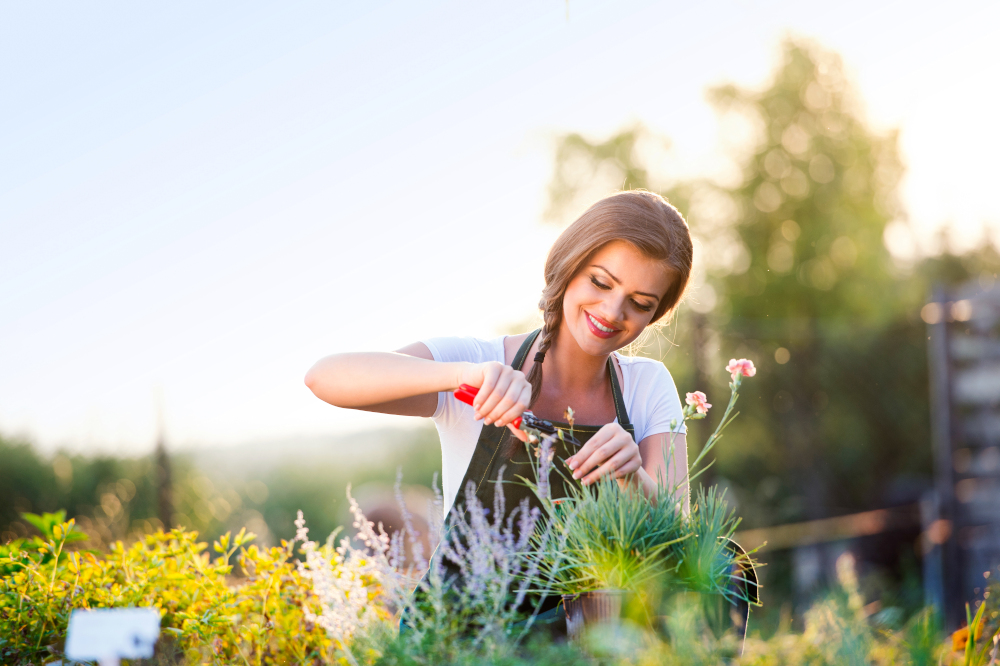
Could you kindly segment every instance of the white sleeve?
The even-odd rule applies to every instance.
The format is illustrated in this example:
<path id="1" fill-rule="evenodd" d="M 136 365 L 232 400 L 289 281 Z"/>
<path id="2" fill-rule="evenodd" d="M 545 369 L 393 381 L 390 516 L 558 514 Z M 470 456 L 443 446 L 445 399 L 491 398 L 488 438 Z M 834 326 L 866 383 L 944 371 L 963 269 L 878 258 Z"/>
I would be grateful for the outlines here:
<path id="1" fill-rule="evenodd" d="M 496 340 L 490 341 L 469 337 L 439 337 L 419 341 L 427 346 L 436 362 L 460 362 L 481 363 L 489 361 L 504 361 L 502 339 L 498 345 Z M 439 392 L 437 406 L 432 418 L 438 425 L 447 426 L 454 423 L 468 409 L 471 416 L 471 408 L 457 400 L 452 392 Z M 501 358 L 497 358 L 497 347 Z"/>
<path id="2" fill-rule="evenodd" d="M 648 436 L 670 432 L 686 433 L 686 428 L 683 419 L 683 410 L 677 389 L 669 372 L 662 363 L 642 363 L 644 373 L 643 390 L 645 394 L 645 417 L 640 425 L 643 432 L 636 432 L 636 441 L 640 442 Z M 671 428 L 672 421 L 676 424 Z"/>

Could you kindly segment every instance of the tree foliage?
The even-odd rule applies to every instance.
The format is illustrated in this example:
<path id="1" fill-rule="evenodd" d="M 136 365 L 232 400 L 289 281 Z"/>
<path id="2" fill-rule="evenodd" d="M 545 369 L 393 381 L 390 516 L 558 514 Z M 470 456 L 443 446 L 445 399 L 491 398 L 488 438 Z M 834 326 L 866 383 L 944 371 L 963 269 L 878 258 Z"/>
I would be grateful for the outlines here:
<path id="1" fill-rule="evenodd" d="M 888 225 L 906 220 L 897 193 L 902 172 L 895 132 L 878 133 L 869 128 L 837 56 L 803 40 L 785 41 L 780 61 L 768 83 L 756 91 L 729 85 L 710 90 L 709 97 L 725 121 L 736 119 L 753 129 L 751 138 L 734 156 L 739 176 L 723 184 L 702 180 L 657 182 L 659 173 L 678 171 L 674 165 L 642 162 L 642 142 L 650 137 L 634 126 L 606 140 L 588 140 L 576 134 L 565 135 L 557 148 L 551 198 L 554 211 L 589 188 L 608 186 L 611 173 L 630 186 L 659 190 L 686 215 L 697 243 L 695 290 L 674 326 L 645 346 L 644 353 L 664 359 L 679 383 L 695 382 L 709 391 L 722 392 L 700 369 L 727 357 L 752 357 L 761 371 L 747 395 L 751 405 L 716 450 L 715 474 L 731 487 L 749 526 L 808 519 L 915 500 L 931 474 L 925 328 L 918 314 L 934 281 L 956 282 L 975 276 L 993 280 L 998 267 L 997 252 L 988 245 L 962 257 L 946 253 L 907 265 L 890 254 L 883 239 Z"/>

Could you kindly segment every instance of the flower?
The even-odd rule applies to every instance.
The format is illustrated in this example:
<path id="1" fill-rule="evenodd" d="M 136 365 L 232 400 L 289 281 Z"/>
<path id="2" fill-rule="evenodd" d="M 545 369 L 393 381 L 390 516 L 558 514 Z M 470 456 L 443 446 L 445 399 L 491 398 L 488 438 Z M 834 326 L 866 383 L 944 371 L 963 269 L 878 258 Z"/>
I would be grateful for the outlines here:
<path id="1" fill-rule="evenodd" d="M 736 380 L 738 375 L 742 375 L 746 377 L 753 377 L 756 372 L 753 362 L 747 359 L 731 359 L 729 363 L 726 367 L 726 371 L 730 372 L 734 381 Z"/>
<path id="2" fill-rule="evenodd" d="M 713 406 L 707 402 L 707 397 L 702 391 L 694 391 L 696 392 L 686 394 L 686 403 L 694 407 L 698 414 L 707 414 L 708 410 Z"/>

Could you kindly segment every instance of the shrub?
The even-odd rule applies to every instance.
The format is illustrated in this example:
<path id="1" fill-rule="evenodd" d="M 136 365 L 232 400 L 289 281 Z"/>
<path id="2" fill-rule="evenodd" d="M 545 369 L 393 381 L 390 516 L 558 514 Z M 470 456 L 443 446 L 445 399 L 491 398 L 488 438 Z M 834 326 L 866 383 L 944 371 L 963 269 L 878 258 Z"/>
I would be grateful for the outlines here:
<path id="1" fill-rule="evenodd" d="M 63 523 L 59 514 L 28 517 L 43 533 L 32 542 L 9 543 L 0 561 L 5 571 L 0 589 L 0 656 L 5 664 L 37 663 L 61 657 L 69 616 L 73 609 L 141 606 L 158 608 L 162 615 L 161 649 L 176 651 L 193 663 L 244 664 L 332 662 L 332 642 L 323 630 L 305 618 L 312 585 L 300 575 L 293 557 L 293 543 L 283 542 L 281 546 L 263 550 L 249 544 L 254 535 L 242 531 L 233 538 L 229 533 L 213 544 L 217 557 L 213 562 L 195 533 L 176 530 L 151 534 L 129 546 L 117 541 L 105 555 L 66 548 L 82 536 L 72 520 Z M 234 578 L 230 559 L 237 557 L 243 577 Z"/>

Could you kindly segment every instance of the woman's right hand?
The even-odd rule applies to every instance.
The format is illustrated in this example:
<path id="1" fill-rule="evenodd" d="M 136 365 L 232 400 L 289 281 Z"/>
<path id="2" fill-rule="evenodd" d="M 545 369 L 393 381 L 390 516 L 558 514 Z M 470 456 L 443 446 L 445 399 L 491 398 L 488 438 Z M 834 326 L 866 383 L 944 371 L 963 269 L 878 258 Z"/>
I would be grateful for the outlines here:
<path id="1" fill-rule="evenodd" d="M 531 386 L 523 373 L 499 362 L 488 362 L 476 364 L 469 364 L 462 372 L 462 382 L 479 388 L 479 392 L 473 402 L 476 420 L 483 419 L 485 425 L 493 424 L 498 427 L 507 426 L 527 409 L 531 399 Z M 521 432 L 512 428 L 516 434 Z"/>

